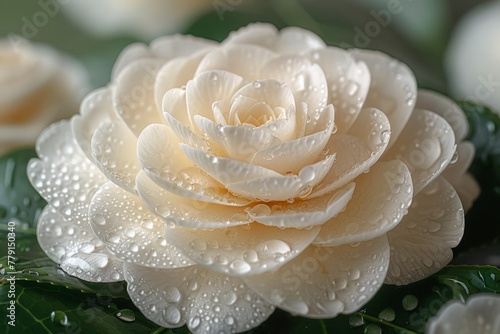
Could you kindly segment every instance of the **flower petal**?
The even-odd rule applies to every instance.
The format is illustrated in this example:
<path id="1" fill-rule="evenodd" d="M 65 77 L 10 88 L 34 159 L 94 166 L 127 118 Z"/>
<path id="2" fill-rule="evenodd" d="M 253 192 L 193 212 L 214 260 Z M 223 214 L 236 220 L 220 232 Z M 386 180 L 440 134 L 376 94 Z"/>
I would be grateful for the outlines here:
<path id="1" fill-rule="evenodd" d="M 227 46 L 210 51 L 203 59 L 199 65 L 196 73 L 198 74 L 208 71 L 225 71 L 233 73 L 244 78 L 247 83 L 256 80 L 262 79 L 260 76 L 260 69 L 268 62 L 276 56 L 274 53 L 264 48 L 252 45 L 227 45 Z"/>
<path id="2" fill-rule="evenodd" d="M 91 161 L 93 160 L 91 152 L 91 142 L 92 136 L 96 128 L 105 121 L 115 121 L 119 120 L 118 115 L 116 114 L 112 104 L 111 96 L 111 92 L 109 88 L 102 88 L 90 93 L 82 102 L 81 109 L 81 115 L 75 115 L 71 120 L 71 126 L 74 137 L 81 149 Z"/>
<path id="3" fill-rule="evenodd" d="M 302 197 L 310 193 L 311 189 L 323 180 L 328 172 L 334 164 L 335 155 L 328 155 L 322 160 L 314 164 L 309 165 L 302 168 L 297 175 L 292 174 L 272 176 L 265 176 L 258 178 L 226 184 L 226 188 L 232 192 L 250 198 L 267 201 L 278 201 L 293 200 L 297 197 Z"/>
<path id="4" fill-rule="evenodd" d="M 223 156 L 246 162 L 250 162 L 251 158 L 259 151 L 278 144 L 281 142 L 277 137 L 273 136 L 271 132 L 262 127 L 255 128 L 244 126 L 238 126 L 220 125 L 206 118 L 196 115 L 195 121 L 200 130 L 207 135 L 205 140 L 209 142 L 211 150 L 218 156 Z"/>
<path id="5" fill-rule="evenodd" d="M 86 214 L 85 209 L 94 193 L 106 181 L 105 177 L 94 164 L 90 162 L 79 148 L 72 136 L 71 125 L 67 120 L 52 125 L 41 134 L 37 142 L 37 152 L 41 160 L 34 159 L 28 164 L 27 175 L 32 185 L 49 204 L 67 218 L 81 219 Z"/>
<path id="6" fill-rule="evenodd" d="M 327 152 L 336 152 L 336 160 L 321 184 L 316 187 L 311 194 L 310 198 L 323 195 L 341 187 L 350 182 L 362 173 L 370 169 L 371 166 L 376 163 L 387 147 L 391 133 L 390 123 L 384 113 L 376 109 L 363 109 L 347 134 L 333 134 L 330 140 L 326 147 Z"/>
<path id="7" fill-rule="evenodd" d="M 452 159 L 456 149 L 454 134 L 452 128 L 446 120 L 434 113 L 426 110 L 419 109 L 415 109 L 403 132 L 397 140 L 395 144 L 384 156 L 384 160 L 400 159 L 407 165 L 412 175 L 414 194 L 417 194 L 425 185 L 429 183 L 443 171 Z"/>
<path id="8" fill-rule="evenodd" d="M 62 260 L 60 267 L 67 273 L 72 276 L 75 276 L 83 280 L 91 282 L 97 282 L 101 283 L 123 281 L 124 277 L 123 272 L 123 262 L 115 257 L 115 256 L 106 249 L 100 252 L 84 253 L 80 252 Z"/>
<path id="9" fill-rule="evenodd" d="M 138 192 L 141 198 L 151 210 L 164 219 L 168 226 L 177 225 L 192 228 L 208 229 L 215 228 L 222 228 L 250 223 L 252 220 L 244 213 L 243 209 L 237 206 L 219 205 L 211 203 L 198 201 L 194 199 L 178 196 L 160 187 L 148 178 L 145 173 L 139 172 L 137 179 Z"/>
<path id="10" fill-rule="evenodd" d="M 166 239 L 181 249 L 187 257 L 210 270 L 238 277 L 258 274 L 278 268 L 295 257 L 308 247 L 319 231 L 319 227 L 301 230 L 292 228 L 283 229 L 265 226 L 257 223 L 254 223 L 242 226 L 236 226 L 222 229 L 208 230 L 190 229 L 179 227 L 174 227 L 166 231 Z"/>
<path id="11" fill-rule="evenodd" d="M 153 181 L 168 191 L 183 197 L 214 203 L 239 206 L 248 204 L 252 201 L 229 194 L 225 188 L 219 183 L 210 177 L 202 174 L 200 170 L 188 159 L 180 148 L 177 137 L 169 126 L 157 124 L 153 124 L 145 128 L 138 140 L 138 159 L 143 169 Z"/>
<path id="12" fill-rule="evenodd" d="M 112 97 L 113 103 L 118 114 L 138 138 L 141 132 L 148 124 L 155 123 L 163 123 L 160 111 L 157 109 L 154 97 L 154 86 L 156 75 L 164 61 L 152 59 L 141 59 L 130 64 L 120 72 L 113 87 L 113 93 Z"/>
<path id="13" fill-rule="evenodd" d="M 247 209 L 249 216 L 256 221 L 265 225 L 286 228 L 302 228 L 309 227 L 321 224 L 340 213 L 344 209 L 351 198 L 354 191 L 354 183 L 351 183 L 334 193 L 320 197 L 303 201 L 295 201 L 292 203 L 282 204 L 284 203 L 270 204 L 259 204 L 251 208 Z"/>
<path id="14" fill-rule="evenodd" d="M 114 122 L 107 122 L 98 127 L 92 138 L 92 155 L 97 165 L 103 174 L 111 181 L 135 194 L 135 178 L 140 169 L 140 166 L 137 160 L 137 139 L 127 126 L 119 121 Z"/>
<path id="15" fill-rule="evenodd" d="M 257 165 L 251 164 L 228 158 L 214 156 L 206 153 L 202 150 L 190 147 L 184 144 L 179 145 L 187 157 L 196 165 L 216 180 L 224 185 L 230 183 L 246 181 L 264 177 L 276 177 L 280 175 L 278 173 L 266 168 Z"/>
<path id="16" fill-rule="evenodd" d="M 181 142 L 193 147 L 199 148 L 205 151 L 209 151 L 209 147 L 205 141 L 196 134 L 189 128 L 178 120 L 168 112 L 164 112 L 164 116 L 166 120 L 169 124 L 171 128 L 175 133 L 180 141 Z"/>
<path id="17" fill-rule="evenodd" d="M 120 54 L 114 65 L 112 72 L 112 76 L 113 80 L 117 78 L 120 72 L 128 65 L 134 61 L 146 58 L 158 58 L 163 59 L 163 62 L 182 56 L 188 56 L 199 51 L 210 48 L 216 44 L 212 41 L 192 36 L 178 35 L 172 35 L 158 38 L 151 42 L 149 47 L 142 43 L 133 43 L 126 47 Z"/>
<path id="18" fill-rule="evenodd" d="M 268 304 L 246 287 L 240 279 L 218 274 L 196 266 L 170 270 L 158 270 L 127 264 L 124 269 L 127 282 L 127 290 L 133 302 L 148 319 L 166 328 L 179 327 L 187 323 L 188 328 L 193 334 L 210 333 L 227 333 L 242 332 L 260 324 L 272 314 L 274 307 Z"/>
<path id="19" fill-rule="evenodd" d="M 175 87 L 179 89 L 186 85 L 189 80 L 193 78 L 197 67 L 205 53 L 199 52 L 189 57 L 172 59 L 159 69 L 155 79 L 155 86 L 154 90 L 156 105 L 158 109 L 162 109 L 164 94 Z"/>
<path id="20" fill-rule="evenodd" d="M 326 77 L 328 93 L 328 103 L 333 104 L 336 114 L 336 124 L 339 134 L 345 133 L 349 130 L 359 113 L 366 99 L 370 85 L 370 71 L 364 62 L 355 60 L 348 51 L 334 47 L 325 47 L 327 48 L 312 51 L 307 54 L 308 58 L 317 63 L 323 70 Z M 331 65 L 336 63 L 336 67 Z"/>
<path id="21" fill-rule="evenodd" d="M 450 248 L 457 246 L 462 237 L 464 230 L 464 213 L 460 200 L 452 186 L 443 177 L 439 177 L 423 189 L 414 199 L 408 213 L 398 225 L 388 233 L 389 241 L 391 248 L 391 260 L 386 283 L 399 285 L 412 283 L 428 276 L 436 272 L 446 265 L 452 258 L 452 252 Z"/>
<path id="22" fill-rule="evenodd" d="M 98 238 L 104 241 L 113 254 L 124 261 L 137 264 L 143 266 L 161 268 L 173 268 L 184 267 L 194 264 L 183 255 L 181 251 L 174 246 L 166 242 L 164 237 L 165 223 L 143 208 L 143 204 L 140 199 L 111 183 L 107 183 L 95 194 L 90 205 L 89 214 L 91 225 Z"/>
<path id="23" fill-rule="evenodd" d="M 263 77 L 285 83 L 291 88 L 297 103 L 304 102 L 308 105 L 310 115 L 321 112 L 327 103 L 327 84 L 323 70 L 320 66 L 311 62 L 306 57 L 288 54 L 273 59 L 262 68 L 261 72 Z"/>
<path id="24" fill-rule="evenodd" d="M 305 316 L 312 318 L 330 318 L 341 314 L 349 314 L 359 309 L 374 296 L 384 281 L 389 261 L 389 246 L 386 236 L 356 244 L 331 247 L 321 247 L 311 246 L 294 259 L 276 270 L 259 275 L 246 277 L 243 278 L 247 285 L 255 291 L 268 302 L 293 314 Z"/>
<path id="25" fill-rule="evenodd" d="M 417 89 L 416 81 L 412 72 L 406 65 L 387 55 L 377 51 L 354 49 L 350 53 L 355 59 L 363 61 L 368 66 L 371 76 L 371 82 L 364 108 L 376 108 L 384 112 L 390 121 L 392 135 L 389 144 L 390 148 L 403 130 L 410 116 L 415 105 Z"/>
<path id="26" fill-rule="evenodd" d="M 467 171 L 474 158 L 475 150 L 475 146 L 469 142 L 463 142 L 457 145 L 456 154 L 448 166 L 441 174 L 447 181 L 451 183 L 453 187 L 457 192 L 461 200 L 465 213 L 471 208 L 474 201 L 480 194 L 480 189 L 478 184 L 474 178 Z M 454 161 L 455 157 L 457 161 Z"/>
<path id="27" fill-rule="evenodd" d="M 456 142 L 460 142 L 464 139 L 468 132 L 468 122 L 464 113 L 458 105 L 450 99 L 438 93 L 429 90 L 419 89 L 416 108 L 423 109 L 434 112 L 446 120 L 451 126 L 455 135 Z"/>
<path id="28" fill-rule="evenodd" d="M 40 215 L 37 226 L 37 236 L 39 244 L 43 251 L 55 262 L 61 265 L 61 268 L 69 274 L 93 282 L 110 282 L 123 280 L 122 271 L 122 262 L 114 257 L 107 249 L 103 242 L 95 235 L 87 221 L 87 215 L 81 216 L 76 215 L 77 218 L 69 217 L 65 217 L 48 204 Z"/>
<path id="29" fill-rule="evenodd" d="M 250 163 L 270 169 L 275 170 L 276 172 L 284 174 L 288 172 L 298 173 L 301 168 L 317 161 L 321 156 L 325 147 L 331 136 L 334 126 L 333 118 L 334 113 L 333 108 L 330 104 L 321 114 L 322 126 L 323 128 L 317 132 L 300 138 L 295 140 L 287 141 L 260 151 L 255 154 Z"/>
<path id="30" fill-rule="evenodd" d="M 395 160 L 390 162 L 380 162 L 374 165 L 367 174 L 363 174 L 355 179 L 356 189 L 352 198 L 343 212 L 322 225 L 320 234 L 313 243 L 317 245 L 333 246 L 369 240 L 386 233 L 397 225 L 405 214 L 412 200 L 412 192 L 411 175 L 407 167 L 401 161 Z"/>
<path id="31" fill-rule="evenodd" d="M 211 119 L 213 114 L 212 107 L 214 102 L 222 100 L 230 100 L 233 95 L 241 86 L 243 82 L 243 78 L 238 75 L 228 72 L 218 70 L 220 71 L 209 71 L 198 74 L 193 80 L 189 81 L 186 87 L 186 91 L 187 107 L 191 122 L 193 124 L 195 114 Z M 193 127 L 193 131 L 198 129 Z"/>

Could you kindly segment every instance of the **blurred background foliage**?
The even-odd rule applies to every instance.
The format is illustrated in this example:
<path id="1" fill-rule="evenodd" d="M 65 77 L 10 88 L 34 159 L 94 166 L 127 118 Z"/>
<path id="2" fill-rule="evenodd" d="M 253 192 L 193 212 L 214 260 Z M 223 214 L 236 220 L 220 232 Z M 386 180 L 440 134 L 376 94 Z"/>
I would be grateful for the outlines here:
<path id="1" fill-rule="evenodd" d="M 449 38 L 453 28 L 463 15 L 476 5 L 486 1 L 452 0 L 311 0 L 207 0 L 204 11 L 179 26 L 176 32 L 191 34 L 221 41 L 231 31 L 252 22 L 271 22 L 279 28 L 286 26 L 297 26 L 306 28 L 320 35 L 328 44 L 346 47 L 360 47 L 381 50 L 407 63 L 417 75 L 420 86 L 432 88 L 447 93 L 447 88 L 443 64 L 443 58 Z M 153 37 L 138 37 L 126 32 L 103 36 L 92 35 L 83 29 L 64 13 L 63 7 L 72 0 L 5 0 L 0 2 L 0 37 L 22 36 L 30 40 L 47 43 L 76 57 L 85 65 L 90 74 L 92 85 L 96 87 L 104 85 L 108 82 L 112 64 L 123 47 L 135 41 L 149 42 Z M 52 4 L 52 9 L 45 24 L 39 12 L 46 12 L 44 4 Z M 383 12 L 398 4 L 398 13 L 384 19 Z"/>

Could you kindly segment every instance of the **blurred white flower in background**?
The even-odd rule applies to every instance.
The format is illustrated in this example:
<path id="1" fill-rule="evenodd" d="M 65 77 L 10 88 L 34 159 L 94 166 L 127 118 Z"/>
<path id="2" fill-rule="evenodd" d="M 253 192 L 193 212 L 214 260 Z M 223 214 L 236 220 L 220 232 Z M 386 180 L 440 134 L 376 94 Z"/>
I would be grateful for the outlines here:
<path id="1" fill-rule="evenodd" d="M 212 2 L 204 0 L 73 0 L 67 2 L 62 8 L 76 23 L 93 34 L 99 36 L 106 36 L 127 34 L 144 39 L 150 39 L 166 33 L 179 31 L 212 6 Z"/>
<path id="2" fill-rule="evenodd" d="M 447 68 L 450 90 L 457 98 L 470 100 L 484 104 L 500 113 L 500 1 L 491 1 L 472 10 L 458 24 L 452 36 L 446 57 L 445 64 Z"/>
<path id="3" fill-rule="evenodd" d="M 34 145 L 36 138 L 45 127 L 55 121 L 69 117 L 78 111 L 80 100 L 88 89 L 87 76 L 82 67 L 73 60 L 44 45 L 25 43 L 15 45 L 6 40 L 0 40 L 0 154 L 20 146 Z"/>
<path id="4" fill-rule="evenodd" d="M 428 323 L 425 334 L 446 334 L 450 333 L 459 334 L 466 334 L 470 333 L 479 334 L 491 334 L 500 332 L 500 299 L 499 295 L 485 293 L 481 293 L 469 297 L 465 304 L 458 300 L 451 301 L 443 306 L 435 317 L 431 318 Z"/>

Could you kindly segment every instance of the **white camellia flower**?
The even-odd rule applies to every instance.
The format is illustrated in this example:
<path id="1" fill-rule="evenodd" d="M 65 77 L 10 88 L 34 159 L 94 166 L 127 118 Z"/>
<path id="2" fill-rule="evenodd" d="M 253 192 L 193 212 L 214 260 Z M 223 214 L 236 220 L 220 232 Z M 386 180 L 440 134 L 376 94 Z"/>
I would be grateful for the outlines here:
<path id="1" fill-rule="evenodd" d="M 490 1 L 475 8 L 462 19 L 454 30 L 447 51 L 445 64 L 452 93 L 459 98 L 466 99 L 485 104 L 500 114 L 500 66 L 498 65 L 500 57 L 500 1 Z"/>
<path id="2" fill-rule="evenodd" d="M 328 318 L 358 310 L 371 299 L 383 283 L 405 284 L 427 277 L 447 264 L 464 231 L 464 210 L 455 189 L 441 174 L 451 162 L 450 180 L 468 179 L 460 184 L 472 201 L 477 194 L 476 183 L 465 173 L 475 149 L 462 141 L 467 131 L 466 117 L 452 101 L 429 91 L 417 92 L 415 78 L 407 66 L 380 52 L 329 47 L 313 33 L 295 27 L 278 32 L 273 26 L 257 23 L 233 33 L 221 44 L 189 36 L 170 36 L 153 41 L 150 46 L 135 43 L 122 52 L 113 70 L 111 85 L 91 93 L 82 104 L 81 115 L 49 127 L 36 143 L 40 159 L 30 162 L 28 174 L 33 185 L 49 203 L 37 224 L 40 245 L 66 272 L 86 280 L 104 282 L 126 280 L 130 297 L 145 316 L 163 327 L 188 326 L 193 333 L 243 332 L 262 323 L 276 307 L 309 318 Z"/>
<path id="3" fill-rule="evenodd" d="M 87 77 L 82 67 L 73 60 L 44 45 L 28 43 L 13 44 L 6 40 L 0 40 L 0 154 L 16 147 L 33 145 L 41 131 L 50 124 L 58 120 L 67 118 L 76 113 L 82 98 L 88 87 Z"/>
<path id="4" fill-rule="evenodd" d="M 451 301 L 444 305 L 439 311 L 437 315 L 429 320 L 425 333 L 428 334 L 446 334 L 450 333 L 459 334 L 491 334 L 500 333 L 500 295 L 485 293 L 481 293 L 469 297 L 465 303 L 458 300 Z"/>
<path id="5" fill-rule="evenodd" d="M 145 39 L 153 38 L 163 34 L 178 31 L 183 28 L 195 18 L 210 9 L 212 2 L 204 0 L 72 0 L 65 3 L 62 8 L 75 22 L 91 33 L 98 36 L 118 35 L 126 33 Z"/>

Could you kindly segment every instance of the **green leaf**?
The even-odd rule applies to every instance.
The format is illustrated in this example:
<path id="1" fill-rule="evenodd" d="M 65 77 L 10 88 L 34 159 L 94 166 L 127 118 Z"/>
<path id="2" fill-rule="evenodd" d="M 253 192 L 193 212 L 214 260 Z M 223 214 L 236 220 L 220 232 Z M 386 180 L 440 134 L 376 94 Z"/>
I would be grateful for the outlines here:
<path id="1" fill-rule="evenodd" d="M 466 220 L 467 225 L 464 236 L 459 246 L 455 250 L 457 254 L 473 247 L 477 247 L 492 242 L 496 238 L 500 237 L 500 222 L 498 219 L 497 206 L 500 201 L 500 119 L 497 114 L 493 112 L 488 108 L 470 101 L 465 101 L 460 103 L 461 108 L 463 109 L 469 122 L 469 131 L 467 138 L 476 146 L 476 153 L 470 171 L 478 182 L 482 192 L 467 215 Z"/>
<path id="2" fill-rule="evenodd" d="M 94 293 L 98 295 L 103 295 L 115 298 L 122 298 L 129 299 L 125 282 L 103 283 L 98 283 L 88 282 L 66 274 L 58 265 L 48 258 L 44 258 L 28 262 L 18 263 L 15 266 L 16 273 L 8 273 L 14 275 L 16 280 L 33 281 L 40 283 L 48 283 L 88 293 Z M 0 260 L 1 267 L 6 267 L 7 261 L 6 257 Z"/>
<path id="3" fill-rule="evenodd" d="M 26 168 L 30 159 L 36 157 L 36 152 L 32 149 L 22 149 L 0 157 L 0 257 L 6 255 L 9 249 L 8 245 L 9 239 L 14 245 L 15 258 L 19 261 L 25 261 L 46 256 L 40 248 L 36 238 L 36 224 L 39 216 L 46 203 L 31 185 L 26 174 Z"/>
<path id="4" fill-rule="evenodd" d="M 115 299 L 109 297 L 82 293 L 77 291 L 49 285 L 29 282 L 9 281 L 0 286 L 0 308 L 8 311 L 8 315 L 13 313 L 13 317 L 4 316 L 0 317 L 0 327 L 7 329 L 6 333 L 128 333 L 134 334 L 141 333 L 161 332 L 159 327 L 144 317 L 129 300 Z M 15 327 L 8 323 L 14 319 Z M 7 309 L 9 306 L 13 309 L 12 313 Z"/>

